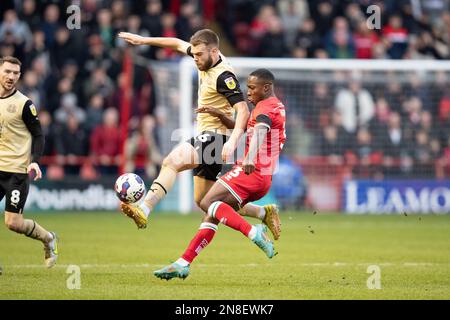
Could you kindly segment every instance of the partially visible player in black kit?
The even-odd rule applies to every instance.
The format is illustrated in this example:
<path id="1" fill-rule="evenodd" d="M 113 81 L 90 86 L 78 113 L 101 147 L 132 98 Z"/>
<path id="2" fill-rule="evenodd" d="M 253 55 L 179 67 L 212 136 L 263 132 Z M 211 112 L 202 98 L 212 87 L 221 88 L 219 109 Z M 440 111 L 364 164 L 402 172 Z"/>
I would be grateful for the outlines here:
<path id="1" fill-rule="evenodd" d="M 58 256 L 57 237 L 54 232 L 49 232 L 33 220 L 23 218 L 23 212 L 29 189 L 29 175 L 33 173 L 35 181 L 41 178 L 42 174 L 38 162 L 44 147 L 44 138 L 36 108 L 29 98 L 15 88 L 21 74 L 21 62 L 15 57 L 1 57 L 0 62 L 0 200 L 5 197 L 5 223 L 8 229 L 26 236 L 43 242 L 45 254 L 45 265 L 49 268 L 55 265 Z"/>

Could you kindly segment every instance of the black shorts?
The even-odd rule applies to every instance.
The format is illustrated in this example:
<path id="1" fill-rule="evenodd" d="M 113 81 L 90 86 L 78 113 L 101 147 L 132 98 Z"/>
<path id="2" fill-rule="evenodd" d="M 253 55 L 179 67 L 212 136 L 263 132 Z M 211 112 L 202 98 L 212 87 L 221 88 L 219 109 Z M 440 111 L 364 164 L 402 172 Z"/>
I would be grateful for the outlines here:
<path id="1" fill-rule="evenodd" d="M 0 171 L 0 202 L 6 195 L 5 204 L 5 211 L 16 213 L 22 213 L 25 205 L 28 194 L 29 188 L 29 178 L 28 174 L 24 173 L 12 173 L 8 172 Z"/>
<path id="2" fill-rule="evenodd" d="M 193 170 L 194 176 L 198 176 L 208 180 L 216 181 L 222 170 L 223 161 L 222 160 L 221 155 L 223 147 L 228 138 L 227 136 L 208 131 L 206 131 L 190 139 L 189 142 L 196 150 L 199 156 L 200 161 L 200 165 Z"/>

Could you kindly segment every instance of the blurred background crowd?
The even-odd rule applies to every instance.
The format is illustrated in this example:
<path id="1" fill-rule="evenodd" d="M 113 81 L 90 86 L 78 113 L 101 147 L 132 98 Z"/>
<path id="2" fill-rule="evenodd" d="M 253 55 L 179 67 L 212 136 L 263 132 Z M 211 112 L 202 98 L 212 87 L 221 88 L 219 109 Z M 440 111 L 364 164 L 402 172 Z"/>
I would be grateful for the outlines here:
<path id="1" fill-rule="evenodd" d="M 195 31 L 207 27 L 217 31 L 221 39 L 221 50 L 228 56 L 315 58 L 394 59 L 448 59 L 450 55 L 450 13 L 448 0 L 395 0 L 380 1 L 358 0 L 281 0 L 277 1 L 257 0 L 148 0 L 138 1 L 116 0 L 43 1 L 27 0 L 1 0 L 0 5 L 0 54 L 16 56 L 23 62 L 20 90 L 30 97 L 38 109 L 46 137 L 45 155 L 49 157 L 44 164 L 49 178 L 60 179 L 68 174 L 80 175 L 85 179 L 94 179 L 102 175 L 117 174 L 120 153 L 119 106 L 127 92 L 122 67 L 123 53 L 127 45 L 115 36 L 120 30 L 147 36 L 177 37 L 187 41 Z M 314 139 L 307 150 L 295 145 L 296 139 L 291 139 L 290 154 L 324 156 L 333 163 L 354 162 L 354 174 L 362 176 L 408 175 L 413 171 L 432 176 L 446 174 L 435 170 L 435 159 L 450 159 L 450 92 L 447 72 L 435 72 L 425 82 L 418 74 L 412 74 L 401 80 L 394 74 L 385 74 L 383 83 L 362 81 L 360 74 L 332 75 L 333 82 L 320 81 L 299 86 L 305 99 L 280 92 L 288 107 L 297 111 L 289 118 L 292 136 L 306 133 L 295 131 L 299 123 Z M 143 63 L 134 65 L 130 133 L 126 146 L 126 171 L 134 171 L 147 177 L 153 177 L 161 161 L 164 142 L 159 137 L 156 128 L 164 126 L 167 117 L 157 112 L 158 90 L 154 75 Z M 149 60 L 168 61 L 180 60 L 180 56 L 171 50 L 144 46 L 136 49 L 136 55 Z M 73 3 L 81 8 L 81 28 L 70 30 L 65 23 L 70 14 L 65 11 Z M 374 12 L 366 13 L 369 5 L 377 5 L 380 11 L 380 29 L 369 29 L 366 20 Z"/>

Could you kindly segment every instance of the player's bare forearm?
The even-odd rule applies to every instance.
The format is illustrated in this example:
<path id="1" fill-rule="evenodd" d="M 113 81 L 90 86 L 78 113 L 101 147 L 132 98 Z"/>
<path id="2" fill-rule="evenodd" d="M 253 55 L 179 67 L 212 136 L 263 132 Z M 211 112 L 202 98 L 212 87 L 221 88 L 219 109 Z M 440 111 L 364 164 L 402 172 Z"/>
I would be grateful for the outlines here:
<path id="1" fill-rule="evenodd" d="M 125 32 L 121 32 L 118 34 L 119 38 L 120 38 L 131 44 L 136 45 L 148 45 L 166 48 L 170 48 L 186 55 L 187 48 L 191 45 L 189 43 L 180 39 L 171 37 L 143 37 L 136 34 Z"/>
<path id="2" fill-rule="evenodd" d="M 255 129 L 255 131 L 252 137 L 249 145 L 249 149 L 247 154 L 246 157 L 249 161 L 254 162 L 257 154 L 266 137 L 268 132 L 268 128 L 264 126 L 255 126 L 254 131 Z"/>
<path id="3" fill-rule="evenodd" d="M 234 129 L 235 125 L 235 120 L 233 118 L 229 117 L 224 114 L 218 116 L 220 120 L 227 128 L 228 129 Z"/>
<path id="4" fill-rule="evenodd" d="M 233 153 L 237 146 L 239 139 L 243 134 L 246 127 L 249 116 L 249 110 L 246 102 L 241 102 L 235 103 L 234 108 L 237 113 L 235 124 L 233 131 L 228 140 L 224 145 L 222 149 L 222 160 L 227 161 L 229 156 Z"/>
<path id="5" fill-rule="evenodd" d="M 195 111 L 195 113 L 207 113 L 218 118 L 222 123 L 224 125 L 229 129 L 234 129 L 235 125 L 235 120 L 216 108 L 208 106 L 199 106 Z"/>
<path id="6" fill-rule="evenodd" d="M 230 137 L 230 141 L 232 139 L 237 142 L 242 135 L 245 131 L 250 113 L 246 102 L 239 102 L 234 105 L 237 114 L 233 131 Z"/>

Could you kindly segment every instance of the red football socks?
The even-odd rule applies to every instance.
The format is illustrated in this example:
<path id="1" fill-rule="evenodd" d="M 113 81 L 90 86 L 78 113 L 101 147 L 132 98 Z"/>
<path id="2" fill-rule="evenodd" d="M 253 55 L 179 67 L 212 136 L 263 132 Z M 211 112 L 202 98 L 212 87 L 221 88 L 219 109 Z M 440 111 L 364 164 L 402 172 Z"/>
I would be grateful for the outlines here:
<path id="1" fill-rule="evenodd" d="M 205 222 L 200 225 L 200 227 L 195 237 L 191 241 L 188 247 L 182 257 L 185 260 L 190 264 L 197 256 L 212 240 L 217 230 L 218 226 L 212 223 Z"/>

